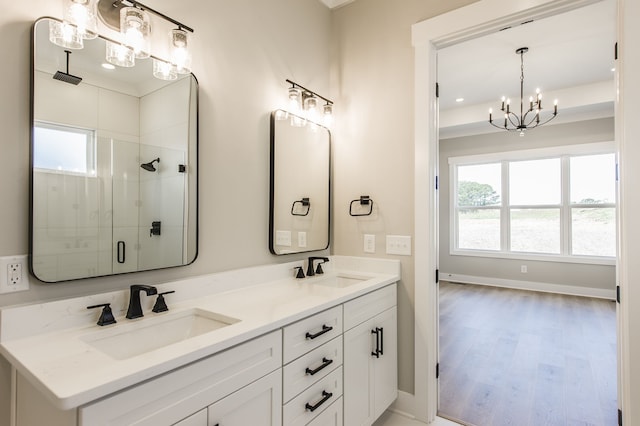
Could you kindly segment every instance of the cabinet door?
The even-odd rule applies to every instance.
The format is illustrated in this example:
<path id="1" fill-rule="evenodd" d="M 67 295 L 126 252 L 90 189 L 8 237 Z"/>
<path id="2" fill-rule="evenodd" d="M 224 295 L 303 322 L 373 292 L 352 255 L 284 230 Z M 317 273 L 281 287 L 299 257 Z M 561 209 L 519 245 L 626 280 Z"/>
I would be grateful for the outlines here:
<path id="1" fill-rule="evenodd" d="M 267 376 L 243 388 L 208 407 L 208 426 L 280 426 L 282 419 L 281 413 L 282 407 L 282 379 L 281 368 Z"/>
<path id="2" fill-rule="evenodd" d="M 375 349 L 375 336 L 372 332 L 373 326 L 373 319 L 362 323 L 344 333 L 344 356 L 343 360 L 344 370 L 343 398 L 344 404 L 344 425 L 354 426 L 369 425 L 373 422 L 372 413 L 373 370 L 372 353 Z"/>
<path id="3" fill-rule="evenodd" d="M 373 394 L 374 398 L 373 409 L 373 420 L 377 419 L 393 402 L 397 397 L 397 309 L 394 307 L 380 314 L 374 318 L 374 327 L 380 329 L 380 345 L 381 353 L 379 358 L 372 359 L 374 365 Z"/>
<path id="4" fill-rule="evenodd" d="M 207 426 L 207 409 L 205 408 L 194 414 L 174 424 L 173 426 Z"/>

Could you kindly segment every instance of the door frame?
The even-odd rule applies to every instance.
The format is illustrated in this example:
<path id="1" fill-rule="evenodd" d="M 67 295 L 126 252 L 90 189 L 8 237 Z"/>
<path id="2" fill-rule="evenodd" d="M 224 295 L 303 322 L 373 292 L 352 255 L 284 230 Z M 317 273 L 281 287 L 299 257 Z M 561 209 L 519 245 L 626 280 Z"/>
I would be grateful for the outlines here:
<path id="1" fill-rule="evenodd" d="M 415 151 L 414 199 L 415 313 L 415 347 L 413 416 L 418 420 L 428 423 L 435 419 L 438 406 L 438 383 L 436 377 L 436 365 L 438 361 L 438 292 L 435 272 L 438 268 L 438 221 L 436 180 L 438 175 L 438 107 L 436 95 L 437 59 L 438 49 L 493 32 L 502 28 L 532 19 L 538 19 L 563 13 L 601 0 L 516 0 L 508 2 L 501 0 L 480 0 L 475 3 L 412 25 L 412 42 L 414 49 L 414 125 Z M 629 57 L 617 59 L 616 83 L 619 90 L 615 105 L 616 143 L 620 172 L 618 218 L 619 247 L 617 261 L 617 279 L 623 297 L 618 309 L 618 405 L 625 408 L 623 412 L 624 424 L 631 424 L 631 378 L 629 374 L 623 375 L 619 371 L 628 371 L 631 349 L 628 323 L 640 323 L 640 315 L 631 319 L 628 308 L 634 295 L 624 284 L 632 274 L 640 279 L 640 268 L 627 261 L 634 248 L 640 253 L 640 244 L 624 237 L 623 229 L 640 232 L 640 221 L 634 220 L 632 211 L 624 201 L 634 198 L 636 208 L 640 208 L 640 197 L 624 186 L 622 182 L 640 180 L 640 171 L 625 170 L 623 158 L 632 163 L 631 157 L 640 158 L 640 148 L 632 148 L 632 135 L 640 141 L 640 132 L 632 127 L 633 120 L 624 121 L 624 99 L 629 99 L 634 93 L 633 104 L 639 112 L 640 83 L 624 81 L 624 70 L 640 63 L 640 54 L 622 49 Z M 630 40 L 639 35 L 640 31 L 632 27 L 632 18 L 640 9 L 629 0 L 618 0 L 617 41 L 623 47 L 625 37 Z M 630 21 L 625 34 L 624 20 Z M 625 135 L 629 143 L 624 143 Z"/>

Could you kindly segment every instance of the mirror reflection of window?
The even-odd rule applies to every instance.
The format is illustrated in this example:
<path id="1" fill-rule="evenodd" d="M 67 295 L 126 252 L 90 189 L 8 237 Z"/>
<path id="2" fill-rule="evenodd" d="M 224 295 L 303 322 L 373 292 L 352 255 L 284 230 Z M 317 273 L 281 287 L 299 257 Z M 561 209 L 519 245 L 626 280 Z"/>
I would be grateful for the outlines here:
<path id="1" fill-rule="evenodd" d="M 95 175 L 95 131 L 68 126 L 43 123 L 38 122 L 34 127 L 34 168 L 90 175 Z"/>

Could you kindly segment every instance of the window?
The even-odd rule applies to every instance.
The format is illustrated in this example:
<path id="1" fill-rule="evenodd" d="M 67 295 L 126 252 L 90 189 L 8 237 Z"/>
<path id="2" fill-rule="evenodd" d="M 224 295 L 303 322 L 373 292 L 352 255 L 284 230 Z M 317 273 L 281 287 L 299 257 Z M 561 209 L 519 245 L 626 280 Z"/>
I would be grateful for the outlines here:
<path id="1" fill-rule="evenodd" d="M 615 197 L 615 157 L 612 144 L 591 144 L 574 146 L 454 158 L 449 159 L 451 174 L 451 253 L 458 254 L 513 258 L 538 259 L 578 262 L 612 262 L 616 254 Z"/>
<path id="2" fill-rule="evenodd" d="M 37 122 L 34 128 L 34 139 L 33 160 L 35 168 L 87 175 L 95 175 L 95 136 L 94 131 L 74 127 Z"/>

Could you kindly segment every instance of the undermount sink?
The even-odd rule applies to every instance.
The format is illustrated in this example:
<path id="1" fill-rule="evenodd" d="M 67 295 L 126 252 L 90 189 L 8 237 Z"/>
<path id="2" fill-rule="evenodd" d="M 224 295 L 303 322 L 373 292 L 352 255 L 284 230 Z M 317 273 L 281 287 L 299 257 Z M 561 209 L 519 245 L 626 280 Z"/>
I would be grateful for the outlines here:
<path id="1" fill-rule="evenodd" d="M 318 285 L 337 288 L 343 288 L 348 287 L 352 285 L 360 283 L 371 278 L 368 277 L 358 276 L 354 275 L 338 275 L 330 277 L 313 282 L 313 284 Z"/>
<path id="2" fill-rule="evenodd" d="M 181 312 L 153 318 L 145 318 L 134 323 L 126 324 L 119 323 L 108 330 L 101 331 L 82 337 L 82 340 L 110 357 L 120 360 L 132 357 L 204 334 L 222 328 L 240 321 L 238 319 L 199 309 L 192 309 Z"/>

